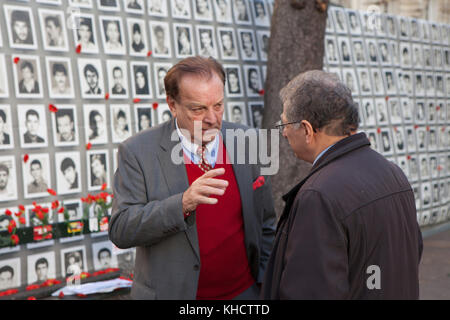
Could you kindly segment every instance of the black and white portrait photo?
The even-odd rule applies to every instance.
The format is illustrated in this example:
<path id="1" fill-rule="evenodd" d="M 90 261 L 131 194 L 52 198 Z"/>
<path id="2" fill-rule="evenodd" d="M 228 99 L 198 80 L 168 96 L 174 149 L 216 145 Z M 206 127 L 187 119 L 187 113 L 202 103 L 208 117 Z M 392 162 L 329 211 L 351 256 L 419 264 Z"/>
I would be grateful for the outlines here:
<path id="1" fill-rule="evenodd" d="M 232 1 L 233 5 L 234 19 L 236 24 L 251 24 L 252 22 L 250 10 L 249 5 L 247 0 L 236 0 Z"/>
<path id="2" fill-rule="evenodd" d="M 168 16 L 168 12 L 167 5 L 168 1 L 166 0 L 147 0 L 147 2 L 148 14 L 151 16 L 166 17 Z"/>
<path id="3" fill-rule="evenodd" d="M 410 152 L 410 154 L 416 151 L 416 139 L 415 130 L 413 127 L 407 126 L 409 127 L 405 127 L 405 131 L 406 147 L 409 154 Z"/>
<path id="4" fill-rule="evenodd" d="M 407 98 L 401 98 L 400 101 L 401 108 L 403 115 L 403 121 L 406 123 L 411 123 L 413 120 L 413 100 L 409 98 L 405 97 Z"/>
<path id="5" fill-rule="evenodd" d="M 47 147 L 47 126 L 45 109 L 44 105 L 36 104 L 38 105 L 30 104 L 25 105 L 17 105 L 20 137 L 21 142 L 21 146 L 25 148 L 30 148 Z"/>
<path id="6" fill-rule="evenodd" d="M 14 258 L 10 259 L 4 259 L 0 260 L 0 291 L 3 291 L 7 289 L 19 287 L 21 284 L 21 269 L 20 258 Z"/>
<path id="7" fill-rule="evenodd" d="M 107 240 L 108 241 L 97 242 L 92 244 L 93 262 L 95 270 L 104 270 L 110 268 L 117 268 L 117 261 L 116 257 L 113 253 L 111 241 Z"/>
<path id="8" fill-rule="evenodd" d="M 417 137 L 417 147 L 418 151 L 424 151 L 426 150 L 428 145 L 426 137 L 427 136 L 426 131 L 427 130 L 423 127 L 419 127 L 416 131 Z"/>
<path id="9" fill-rule="evenodd" d="M 17 184 L 16 169 L 15 160 L 14 156 L 0 156 L 0 202 L 15 200 L 17 199 Z"/>
<path id="10" fill-rule="evenodd" d="M 93 104 L 95 105 L 83 105 L 84 116 L 85 130 L 85 135 L 90 143 L 95 144 L 105 144 L 108 142 L 107 125 L 108 120 L 106 116 L 106 109 L 104 105 Z"/>
<path id="11" fill-rule="evenodd" d="M 366 53 L 364 43 L 362 39 L 356 38 L 357 39 L 352 39 L 353 51 L 353 57 L 355 64 L 366 64 L 367 62 Z"/>
<path id="12" fill-rule="evenodd" d="M 375 126 L 376 124 L 375 108 L 374 107 L 373 99 L 362 99 L 362 108 L 366 126 Z"/>
<path id="13" fill-rule="evenodd" d="M 157 111 L 158 124 L 169 121 L 173 118 L 172 114 L 167 104 L 165 103 L 163 104 L 159 104 L 158 108 L 156 109 Z"/>
<path id="14" fill-rule="evenodd" d="M 359 83 L 361 95 L 371 95 L 372 93 L 370 80 L 370 76 L 369 71 L 367 68 L 357 68 L 357 72 L 359 80 Z"/>
<path id="15" fill-rule="evenodd" d="M 142 62 L 132 61 L 130 65 L 131 78 L 133 97 L 142 98 L 152 98 L 152 93 L 150 77 L 150 64 L 146 62 Z"/>
<path id="16" fill-rule="evenodd" d="M 411 56 L 412 68 L 420 69 L 423 68 L 424 64 L 423 63 L 423 52 L 422 48 L 420 44 L 415 43 L 413 44 L 412 45 L 412 51 Z"/>
<path id="17" fill-rule="evenodd" d="M 76 47 L 80 46 L 80 52 L 84 54 L 93 54 L 99 52 L 98 46 L 98 42 L 96 34 L 96 25 L 95 20 L 93 15 L 89 14 L 82 13 L 79 15 L 74 17 L 77 28 L 73 28 L 74 40 Z"/>
<path id="18" fill-rule="evenodd" d="M 78 145 L 78 125 L 76 109 L 75 105 L 59 105 L 57 111 L 52 113 L 53 128 L 53 132 L 54 142 L 55 146 L 74 146 Z"/>
<path id="19" fill-rule="evenodd" d="M 108 78 L 109 89 L 110 99 L 124 99 L 128 98 L 129 94 L 128 83 L 128 71 L 127 62 L 124 60 L 107 60 L 106 63 Z"/>
<path id="20" fill-rule="evenodd" d="M 403 127 L 394 127 L 393 134 L 394 142 L 394 146 L 396 150 L 397 153 L 404 153 L 406 150 L 405 142 L 405 138 L 404 134 Z"/>
<path id="21" fill-rule="evenodd" d="M 268 31 L 264 31 L 258 30 L 257 32 L 256 30 L 256 35 L 258 42 L 259 50 L 262 62 L 263 61 L 267 61 L 268 56 L 269 44 L 270 32 Z"/>
<path id="22" fill-rule="evenodd" d="M 85 246 L 79 246 L 75 247 L 66 248 L 61 250 L 61 261 L 62 275 L 65 277 L 79 275 L 83 272 L 87 272 L 86 250 Z"/>
<path id="23" fill-rule="evenodd" d="M 97 0 L 97 5 L 99 9 L 106 11 L 120 11 L 120 2 L 125 3 L 125 1 L 115 0 Z"/>
<path id="24" fill-rule="evenodd" d="M 435 88 L 434 77 L 432 73 L 426 73 L 425 76 L 425 92 L 427 97 L 434 97 L 435 95 Z"/>
<path id="25" fill-rule="evenodd" d="M 231 24 L 232 22 L 232 17 L 231 4 L 232 0 L 212 0 L 214 6 L 216 18 L 217 22 Z"/>
<path id="26" fill-rule="evenodd" d="M 52 98 L 74 98 L 74 86 L 72 76 L 72 70 L 71 63 L 69 58 L 57 57 L 46 57 L 47 85 L 48 85 L 49 95 Z"/>
<path id="27" fill-rule="evenodd" d="M 10 45 L 11 48 L 20 49 L 37 49 L 37 41 L 33 16 L 32 12 L 30 7 L 15 6 L 7 5 L 3 5 L 6 20 L 6 24 L 8 29 L 8 33 Z"/>
<path id="28" fill-rule="evenodd" d="M 21 55 L 18 63 L 13 65 L 14 76 L 15 82 L 15 86 L 16 96 L 19 98 L 42 98 L 43 96 L 41 71 L 39 57 L 37 56 L 29 56 Z M 14 56 L 11 56 L 12 60 L 14 59 Z"/>
<path id="29" fill-rule="evenodd" d="M 221 55 L 223 60 L 237 60 L 238 58 L 237 44 L 234 29 L 232 28 L 218 27 L 218 38 Z"/>
<path id="30" fill-rule="evenodd" d="M 330 64 L 335 64 L 339 63 L 338 55 L 338 51 L 336 47 L 336 41 L 334 37 L 330 36 L 326 36 L 325 39 L 325 51 L 327 59 L 327 63 Z"/>
<path id="31" fill-rule="evenodd" d="M 213 17 L 211 0 L 193 0 L 194 7 L 193 8 L 194 15 L 194 19 L 200 21 L 212 21 Z"/>
<path id="32" fill-rule="evenodd" d="M 61 11 L 48 10 L 44 9 L 39 9 L 39 18 L 41 29 L 42 35 L 42 39 L 44 46 L 44 50 L 55 51 L 68 51 L 68 43 L 66 27 L 66 21 L 64 17 L 64 13 Z"/>
<path id="33" fill-rule="evenodd" d="M 225 85 L 226 92 L 226 96 L 229 97 L 242 97 L 244 92 L 242 79 L 240 65 L 224 65 L 224 67 L 226 75 L 226 87 Z"/>
<path id="34" fill-rule="evenodd" d="M 209 26 L 203 26 L 196 25 L 196 32 L 197 40 L 199 51 L 199 55 L 206 57 L 213 57 L 218 59 L 217 45 L 215 39 L 214 31 L 213 27 Z"/>
<path id="35" fill-rule="evenodd" d="M 378 139 L 377 132 L 374 130 L 368 130 L 366 131 L 367 137 L 370 143 L 370 146 L 373 150 L 378 151 L 379 149 L 379 147 L 377 139 Z"/>
<path id="36" fill-rule="evenodd" d="M 425 102 L 422 100 L 416 100 L 415 113 L 415 117 L 414 121 L 420 123 L 424 123 L 426 119 L 426 115 Z"/>
<path id="37" fill-rule="evenodd" d="M 254 20 L 254 22 L 256 26 L 269 26 L 270 24 L 270 18 L 269 14 L 268 9 L 265 2 L 262 0 L 254 0 L 250 2 L 252 6 L 253 11 L 252 9 Z"/>
<path id="38" fill-rule="evenodd" d="M 13 130 L 13 125 L 11 115 L 11 110 L 10 105 L 0 105 L 0 150 L 8 149 L 12 149 L 14 146 Z"/>
<path id="39" fill-rule="evenodd" d="M 381 129 L 380 135 L 381 139 L 380 138 L 381 144 L 381 151 L 383 155 L 389 155 L 393 153 L 392 141 L 391 132 L 388 127 L 384 129 Z"/>
<path id="40" fill-rule="evenodd" d="M 247 125 L 246 107 L 244 102 L 228 102 L 227 105 L 228 118 L 230 122 L 233 122 L 237 124 L 242 124 Z"/>
<path id="41" fill-rule="evenodd" d="M 255 38 L 254 31 L 250 29 L 238 29 L 239 40 L 242 60 L 246 61 L 251 60 L 256 60 L 258 59 L 256 43 Z"/>
<path id="42" fill-rule="evenodd" d="M 26 163 L 22 163 L 23 172 L 24 194 L 25 198 L 32 198 L 48 196 L 48 193 L 47 189 L 51 188 L 51 177 L 49 157 L 48 152 L 43 154 L 30 154 L 29 159 Z"/>
<path id="43" fill-rule="evenodd" d="M 83 98 L 88 99 L 102 99 L 105 97 L 104 82 L 101 60 L 97 59 L 86 59 L 78 58 L 78 71 L 80 83 L 80 87 L 81 93 Z"/>
<path id="44" fill-rule="evenodd" d="M 356 76 L 355 69 L 353 68 L 343 68 L 342 70 L 343 76 L 342 74 L 342 79 L 345 85 L 351 90 L 353 96 L 354 95 L 359 95 L 359 91 L 360 92 Z"/>
<path id="45" fill-rule="evenodd" d="M 5 58 L 4 54 L 0 54 L 0 98 L 7 98 L 9 95 L 9 88 L 7 76 L 7 72 Z"/>
<path id="46" fill-rule="evenodd" d="M 127 103 L 123 105 L 111 105 L 110 108 L 111 121 L 110 122 L 112 126 L 112 139 L 113 143 L 119 143 L 130 137 L 132 135 L 131 122 L 130 107 Z"/>
<path id="47" fill-rule="evenodd" d="M 345 11 L 347 15 L 348 21 L 349 21 L 350 33 L 354 35 L 360 35 L 361 33 L 361 25 L 359 11 L 350 10 L 346 9 Z"/>
<path id="48" fill-rule="evenodd" d="M 391 95 L 392 94 L 396 94 L 397 91 L 396 88 L 395 74 L 392 69 L 387 69 L 383 71 L 384 81 L 385 86 L 387 94 Z"/>
<path id="49" fill-rule="evenodd" d="M 55 252 L 51 251 L 35 254 L 27 256 L 27 265 L 28 269 L 27 272 L 27 276 L 28 284 L 35 284 L 39 285 L 50 279 L 56 279 L 56 267 Z"/>
<path id="50" fill-rule="evenodd" d="M 194 42 L 192 36 L 193 35 L 192 30 L 192 25 L 188 24 L 179 24 L 173 23 L 174 38 L 174 42 L 176 51 L 176 58 L 185 58 L 191 56 L 195 54 Z"/>
<path id="51" fill-rule="evenodd" d="M 109 175 L 109 163 L 108 150 L 98 150 L 92 151 L 92 150 L 87 152 L 86 156 L 87 158 L 87 162 L 88 188 L 89 191 L 101 190 L 102 185 L 105 183 L 110 186 Z"/>
<path id="52" fill-rule="evenodd" d="M 172 15 L 173 18 L 184 19 L 190 19 L 191 17 L 191 12 L 190 1 L 188 0 L 169 0 L 171 1 Z"/>
<path id="53" fill-rule="evenodd" d="M 346 37 L 340 37 L 339 36 L 338 41 L 340 56 L 341 63 L 344 65 L 350 65 L 352 62 L 352 53 L 349 41 L 350 40 Z"/>
<path id="54" fill-rule="evenodd" d="M 389 112 L 391 124 L 401 124 L 403 116 L 402 118 L 401 106 L 399 100 L 396 98 L 392 98 L 388 100 Z"/>
<path id="55" fill-rule="evenodd" d="M 147 34 L 146 24 L 144 20 L 138 19 L 132 19 L 127 19 L 127 23 L 129 39 L 129 51 L 131 56 L 146 56 L 148 52 L 148 48 L 147 39 L 148 39 Z"/>
<path id="56" fill-rule="evenodd" d="M 377 120 L 378 125 L 387 125 L 388 123 L 388 118 L 387 103 L 384 98 L 376 98 L 375 101 Z"/>
<path id="57" fill-rule="evenodd" d="M 250 102 L 249 104 L 249 108 L 251 119 L 251 125 L 255 128 L 262 128 L 262 125 L 264 110 L 263 102 Z"/>
<path id="58" fill-rule="evenodd" d="M 348 28 L 347 23 L 346 16 L 345 12 L 343 8 L 333 7 L 332 6 L 331 10 L 334 15 L 334 19 L 336 27 L 336 32 L 339 33 L 346 33 L 348 32 Z"/>
<path id="59" fill-rule="evenodd" d="M 377 68 L 370 68 L 373 86 L 373 93 L 376 95 L 384 95 L 385 93 L 382 76 L 379 69 Z"/>
<path id="60" fill-rule="evenodd" d="M 424 77 L 422 73 L 415 72 L 414 75 L 415 75 L 414 80 L 414 88 L 415 96 L 418 97 L 425 96 L 424 79 Z"/>
<path id="61" fill-rule="evenodd" d="M 126 42 L 124 29 L 122 23 L 121 17 L 105 16 L 100 16 L 99 19 L 100 19 L 101 31 L 103 43 L 104 50 L 106 54 L 115 55 L 124 55 L 127 53 L 126 46 Z"/>
<path id="62" fill-rule="evenodd" d="M 172 52 L 170 43 L 170 39 L 169 26 L 167 22 L 151 21 L 149 22 L 150 26 L 151 39 L 152 51 L 152 56 L 159 58 L 172 58 Z"/>
<path id="63" fill-rule="evenodd" d="M 379 52 L 380 56 L 381 63 L 384 65 L 391 65 L 392 61 L 390 52 L 388 42 L 384 41 L 378 41 Z"/>
<path id="64" fill-rule="evenodd" d="M 165 90 L 164 79 L 167 73 L 172 66 L 172 64 L 168 63 L 154 63 L 153 67 L 154 73 L 155 84 L 156 92 L 156 97 L 159 99 L 166 99 L 166 94 Z"/>
<path id="65" fill-rule="evenodd" d="M 85 8 L 92 8 L 92 1 L 94 0 L 67 0 L 69 1 L 69 5 L 74 7 Z"/>
<path id="66" fill-rule="evenodd" d="M 57 185 L 57 194 L 68 194 L 77 193 L 81 192 L 82 185 L 81 178 L 81 171 L 80 152 L 55 152 L 55 166 Z"/>
<path id="67" fill-rule="evenodd" d="M 259 95 L 260 90 L 262 89 L 261 78 L 260 72 L 258 66 L 256 66 L 244 65 L 245 82 L 246 84 L 247 96 L 252 97 L 258 97 Z"/>
<path id="68" fill-rule="evenodd" d="M 79 200 L 64 200 L 62 201 L 62 205 L 66 210 L 69 216 L 69 221 L 79 220 L 83 218 L 82 205 L 81 200 L 77 199 Z M 64 216 L 60 214 L 58 215 L 59 219 L 59 223 L 64 221 Z"/>
<path id="69" fill-rule="evenodd" d="M 135 105 L 135 116 L 136 132 L 141 132 L 139 131 L 145 130 L 153 126 L 154 125 L 153 121 L 152 110 L 151 106 L 139 106 Z"/>
<path id="70" fill-rule="evenodd" d="M 125 11 L 128 12 L 138 14 L 143 14 L 144 12 L 144 0 L 124 0 L 123 3 Z"/>

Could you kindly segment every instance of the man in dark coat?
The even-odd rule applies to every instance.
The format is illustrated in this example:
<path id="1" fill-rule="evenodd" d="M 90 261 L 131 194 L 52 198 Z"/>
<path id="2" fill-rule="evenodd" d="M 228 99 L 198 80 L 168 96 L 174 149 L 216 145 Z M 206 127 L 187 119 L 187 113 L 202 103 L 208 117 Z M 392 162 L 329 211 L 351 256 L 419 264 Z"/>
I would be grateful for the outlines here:
<path id="1" fill-rule="evenodd" d="M 418 268 L 422 250 L 422 237 L 417 221 L 414 195 L 411 186 L 400 168 L 372 149 L 365 133 L 356 133 L 358 125 L 358 110 L 352 99 L 350 90 L 346 87 L 332 74 L 316 70 L 300 74 L 281 90 L 281 98 L 283 102 L 283 112 L 278 126 L 291 146 L 297 157 L 313 164 L 309 175 L 283 197 L 287 204 L 279 221 L 276 238 L 263 285 L 262 297 L 266 299 L 417 299 L 419 295 Z"/>

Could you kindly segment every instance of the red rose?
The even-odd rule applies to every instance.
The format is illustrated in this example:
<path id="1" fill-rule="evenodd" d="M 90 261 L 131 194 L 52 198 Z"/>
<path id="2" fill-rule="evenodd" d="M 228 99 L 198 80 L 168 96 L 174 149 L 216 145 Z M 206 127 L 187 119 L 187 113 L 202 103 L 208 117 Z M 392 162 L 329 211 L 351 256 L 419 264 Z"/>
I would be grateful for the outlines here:
<path id="1" fill-rule="evenodd" d="M 14 234 L 15 235 L 11 235 L 11 239 L 14 245 L 17 245 L 19 242 L 19 238 L 18 236 Z"/>
<path id="2" fill-rule="evenodd" d="M 20 217 L 19 220 L 20 224 L 25 225 L 26 223 L 26 221 L 24 217 Z"/>
<path id="3" fill-rule="evenodd" d="M 14 60 L 14 64 L 17 64 L 20 60 L 20 58 L 19 57 L 15 57 Z"/>
<path id="4" fill-rule="evenodd" d="M 13 232 L 16 227 L 16 222 L 13 220 L 11 220 L 8 227 L 8 232 L 11 233 Z"/>
<path id="5" fill-rule="evenodd" d="M 65 209 L 66 208 L 62 207 L 58 210 L 58 213 L 64 213 Z"/>
<path id="6" fill-rule="evenodd" d="M 21 211 L 25 211 L 25 207 L 22 205 L 20 205 L 18 206 Z"/>
<path id="7" fill-rule="evenodd" d="M 42 211 L 37 211 L 39 212 L 36 212 L 37 217 L 42 221 L 43 219 L 44 221 L 44 217 L 45 217 Z"/>
<path id="8" fill-rule="evenodd" d="M 8 209 L 5 210 L 5 215 L 10 216 L 12 215 L 12 212 Z"/>

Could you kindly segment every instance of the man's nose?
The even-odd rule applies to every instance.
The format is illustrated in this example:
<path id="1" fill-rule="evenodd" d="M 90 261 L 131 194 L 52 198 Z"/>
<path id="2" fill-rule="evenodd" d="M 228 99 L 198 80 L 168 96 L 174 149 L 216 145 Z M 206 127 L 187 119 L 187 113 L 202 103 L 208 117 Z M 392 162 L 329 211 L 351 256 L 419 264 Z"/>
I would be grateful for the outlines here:
<path id="1" fill-rule="evenodd" d="M 203 117 L 203 121 L 209 124 L 215 124 L 217 121 L 217 117 L 215 113 L 212 109 L 208 108 L 208 111 L 207 109 L 204 119 Z"/>

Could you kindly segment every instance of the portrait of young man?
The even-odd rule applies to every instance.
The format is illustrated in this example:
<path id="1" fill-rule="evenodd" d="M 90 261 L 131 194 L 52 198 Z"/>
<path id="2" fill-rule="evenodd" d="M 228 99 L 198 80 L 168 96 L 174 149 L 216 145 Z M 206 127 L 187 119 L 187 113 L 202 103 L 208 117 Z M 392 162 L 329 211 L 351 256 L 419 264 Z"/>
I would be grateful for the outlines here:
<path id="1" fill-rule="evenodd" d="M 358 132 L 359 114 L 349 89 L 332 74 L 317 69 L 298 74 L 280 92 L 283 109 L 277 126 L 296 156 L 312 164 L 310 173 L 284 196 L 286 206 L 279 220 L 275 244 L 270 257 L 261 295 L 266 299 L 419 299 L 419 265 L 423 248 L 421 231 L 418 225 L 414 194 L 408 179 L 399 167 L 371 148 L 369 140 L 364 132 Z M 374 273 L 374 269 L 382 272 L 376 284 L 368 280 Z M 389 144 L 383 141 L 384 149 Z"/>
<path id="2" fill-rule="evenodd" d="M 19 120 L 21 123 L 19 130 L 21 134 L 21 146 L 31 148 L 43 147 L 47 146 L 47 126 L 45 114 L 45 110 L 43 105 L 18 105 L 18 110 Z"/>
<path id="3" fill-rule="evenodd" d="M 39 10 L 40 25 L 43 26 L 42 30 L 42 37 L 45 50 L 54 51 L 68 51 L 68 45 L 66 27 L 66 21 L 64 15 L 62 11 L 58 11 L 42 9 Z"/>
<path id="4" fill-rule="evenodd" d="M 19 287 L 21 283 L 20 278 L 21 280 L 20 263 L 20 258 L 11 258 L 13 259 L 8 259 L 0 261 L 0 290 L 6 290 L 6 289 Z"/>
<path id="5" fill-rule="evenodd" d="M 101 61 L 97 59 L 86 59 L 78 58 L 78 71 L 82 96 L 83 98 L 96 99 L 103 99 L 105 96 L 103 75 Z"/>
<path id="6" fill-rule="evenodd" d="M 151 16 L 167 17 L 168 13 L 167 6 L 168 1 L 166 0 L 147 0 L 148 14 Z"/>
<path id="7" fill-rule="evenodd" d="M 53 123 L 53 130 L 54 140 L 55 146 L 61 146 L 78 145 L 78 137 L 76 116 L 75 107 L 74 105 L 60 105 L 58 109 L 55 113 L 52 113 Z"/>
<path id="8" fill-rule="evenodd" d="M 98 47 L 97 42 L 96 31 L 95 33 L 96 27 L 95 20 L 93 15 L 83 13 L 78 16 L 74 16 L 75 23 L 79 27 L 73 29 L 75 44 L 78 48 L 80 45 L 82 53 L 98 53 Z"/>
<path id="9" fill-rule="evenodd" d="M 68 194 L 81 192 L 80 161 L 80 156 L 79 152 L 56 152 L 55 155 L 55 163 L 57 182 L 57 190 L 58 194 Z"/>
<path id="10" fill-rule="evenodd" d="M 43 93 L 41 83 L 41 72 L 39 58 L 36 56 L 27 56 L 21 55 L 19 63 L 15 64 L 13 69 L 15 78 L 15 85 L 16 96 L 20 98 L 43 98 Z"/>
<path id="11" fill-rule="evenodd" d="M 11 112 L 10 105 L 0 105 L 0 149 L 10 149 L 14 147 L 14 143 L 12 127 Z"/>
<path id="12" fill-rule="evenodd" d="M 74 275 L 78 275 L 82 273 L 87 271 L 86 261 L 86 250 L 85 246 L 75 246 L 77 247 L 72 247 L 61 250 L 61 258 L 62 274 L 67 277 Z"/>
<path id="13" fill-rule="evenodd" d="M 167 22 L 162 22 L 150 21 L 151 38 L 152 50 L 152 55 L 156 57 L 167 58 L 171 58 L 172 54 L 170 42 L 169 26 Z"/>
<path id="14" fill-rule="evenodd" d="M 19 49 L 37 49 L 37 42 L 35 34 L 35 30 L 34 22 L 31 8 L 28 8 L 16 6 L 4 5 L 3 7 L 4 9 L 8 31 L 9 38 L 11 47 Z"/>
<path id="15" fill-rule="evenodd" d="M 104 104 L 94 104 L 90 105 L 84 105 L 84 116 L 85 130 L 85 134 L 89 141 L 93 144 L 104 144 L 108 142 L 107 126 L 106 109 Z"/>
<path id="16" fill-rule="evenodd" d="M 72 70 L 71 66 L 70 59 L 64 58 L 50 57 L 46 57 L 47 81 L 49 92 L 49 96 L 52 98 L 74 98 L 74 90 L 72 78 Z"/>
<path id="17" fill-rule="evenodd" d="M 253 191 L 252 184 L 261 174 L 259 164 L 237 164 L 236 152 L 230 160 L 228 148 L 232 148 L 231 143 L 227 144 L 227 135 L 238 129 L 255 130 L 244 126 L 223 121 L 225 74 L 222 66 L 215 59 L 196 56 L 181 60 L 170 69 L 165 78 L 166 101 L 174 118 L 141 132 L 119 145 L 118 163 L 113 186 L 114 194 L 111 220 L 109 226 L 109 238 L 120 249 L 136 247 L 136 261 L 131 297 L 137 299 L 257 299 L 259 294 L 258 284 L 262 278 L 274 235 L 275 215 L 268 176 L 263 184 Z M 240 151 L 248 154 L 248 144 Z M 172 157 L 174 151 L 178 157 L 175 163 Z M 202 130 L 194 130 L 194 125 L 200 125 Z"/>
<path id="18" fill-rule="evenodd" d="M 212 0 L 213 3 L 215 8 L 216 19 L 218 22 L 225 23 L 232 23 L 231 2 L 231 0 Z"/>
<path id="19" fill-rule="evenodd" d="M 36 284 L 40 285 L 49 279 L 56 279 L 55 264 L 55 253 L 52 251 L 46 252 L 30 255 L 27 258 L 27 263 L 28 267 L 27 274 L 28 275 L 27 279 L 29 284 Z"/>
<path id="20" fill-rule="evenodd" d="M 113 98 L 123 99 L 128 97 L 128 72 L 127 65 L 126 61 L 120 60 L 107 60 L 106 64 L 108 72 L 108 79 L 110 98 L 115 99 Z"/>
<path id="21" fill-rule="evenodd" d="M 8 75 L 6 67 L 5 56 L 4 54 L 0 54 L 0 98 L 7 98 L 9 95 L 9 87 L 7 75 L 8 77 Z"/>
<path id="22" fill-rule="evenodd" d="M 117 17 L 100 16 L 100 23 L 102 27 L 102 35 L 103 45 L 105 53 L 113 55 L 125 55 L 127 52 L 125 44 L 125 35 L 123 27 L 121 18 Z"/>
<path id="23" fill-rule="evenodd" d="M 212 27 L 201 26 L 196 26 L 196 31 L 198 47 L 200 49 L 199 54 L 201 56 L 218 58 L 216 42 L 214 36 L 214 31 Z"/>
<path id="24" fill-rule="evenodd" d="M 155 63 L 153 68 L 154 72 L 154 76 L 156 87 L 156 97 L 160 99 L 166 99 L 166 94 L 164 84 L 164 79 L 168 71 L 172 66 L 172 64 L 168 63 Z"/>
<path id="25" fill-rule="evenodd" d="M 109 186 L 109 172 L 108 174 L 109 163 L 108 150 L 96 150 L 94 151 L 89 151 L 87 154 L 87 167 L 89 168 L 88 173 L 88 189 L 93 191 L 100 190 L 103 184 L 105 183 Z"/>
<path id="26" fill-rule="evenodd" d="M 237 44 L 236 43 L 235 32 L 233 28 L 220 28 L 220 27 L 216 30 L 218 30 L 218 37 L 221 51 L 221 55 L 223 60 L 237 60 L 238 58 Z"/>
<path id="27" fill-rule="evenodd" d="M 0 159 L 0 202 L 13 200 L 17 199 L 17 188 L 16 171 L 15 160 L 14 156 L 2 156 Z"/>
<path id="28" fill-rule="evenodd" d="M 47 189 L 51 187 L 51 179 L 49 159 L 49 154 L 32 154 L 28 162 L 23 164 L 23 172 L 25 191 L 25 198 L 30 198 L 41 197 L 48 194 Z"/>
<path id="29" fill-rule="evenodd" d="M 194 14 L 194 18 L 195 20 L 204 21 L 212 21 L 212 8 L 210 0 L 195 0 L 193 1 L 194 5 L 194 9 L 193 10 Z"/>
<path id="30" fill-rule="evenodd" d="M 110 268 L 117 268 L 117 260 L 116 256 L 113 252 L 112 243 L 109 241 L 102 241 L 98 242 L 92 244 L 93 262 L 95 270 L 104 270 Z"/>

